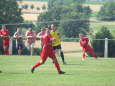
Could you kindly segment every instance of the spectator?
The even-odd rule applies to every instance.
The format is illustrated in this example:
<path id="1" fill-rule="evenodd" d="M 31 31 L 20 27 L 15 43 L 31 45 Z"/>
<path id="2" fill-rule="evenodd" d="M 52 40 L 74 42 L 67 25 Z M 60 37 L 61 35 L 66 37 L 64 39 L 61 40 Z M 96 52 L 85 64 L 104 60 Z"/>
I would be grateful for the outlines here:
<path id="1" fill-rule="evenodd" d="M 9 31 L 4 24 L 3 26 L 2 24 L 2 30 L 0 31 L 1 33 L 0 34 L 3 40 L 3 49 L 4 51 L 3 50 L 4 55 L 9 55 L 9 45 L 10 35 Z"/>
<path id="2" fill-rule="evenodd" d="M 32 28 L 29 28 L 28 31 L 27 31 L 25 36 L 26 36 L 27 40 L 27 44 L 29 51 L 30 49 L 30 54 L 33 55 L 35 42 L 36 35 L 35 32 L 33 32 Z"/>
<path id="3" fill-rule="evenodd" d="M 20 29 L 21 28 L 17 28 L 17 30 L 14 34 L 14 38 L 16 38 L 16 47 L 18 51 L 18 55 L 22 55 L 23 43 L 23 35 Z"/>

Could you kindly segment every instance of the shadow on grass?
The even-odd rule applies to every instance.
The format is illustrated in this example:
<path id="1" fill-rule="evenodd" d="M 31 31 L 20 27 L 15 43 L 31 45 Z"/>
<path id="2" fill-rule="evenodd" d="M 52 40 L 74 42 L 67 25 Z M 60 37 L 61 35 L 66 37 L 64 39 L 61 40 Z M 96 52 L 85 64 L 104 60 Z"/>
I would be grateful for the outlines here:
<path id="1" fill-rule="evenodd" d="M 13 74 L 11 75 L 15 74 L 13 75 L 18 74 L 26 74 L 23 72 L 2 72 L 2 74 Z"/>
<path id="2" fill-rule="evenodd" d="M 72 63 L 68 63 L 64 65 L 83 65 L 81 64 L 76 64 Z"/>

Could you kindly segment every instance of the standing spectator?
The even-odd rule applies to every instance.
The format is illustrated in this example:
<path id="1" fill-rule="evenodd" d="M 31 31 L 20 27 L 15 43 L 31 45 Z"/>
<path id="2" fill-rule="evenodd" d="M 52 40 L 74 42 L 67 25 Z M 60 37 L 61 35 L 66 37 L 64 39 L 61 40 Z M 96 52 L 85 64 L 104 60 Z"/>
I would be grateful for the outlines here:
<path id="1" fill-rule="evenodd" d="M 27 44 L 29 51 L 30 49 L 30 54 L 33 55 L 35 42 L 36 35 L 35 32 L 33 32 L 32 28 L 29 28 L 28 31 L 27 31 L 25 36 L 26 36 L 27 40 Z"/>
<path id="2" fill-rule="evenodd" d="M 51 35 L 53 38 L 53 44 L 52 44 L 54 49 L 57 56 L 61 56 L 63 64 L 66 64 L 64 57 L 64 54 L 61 47 L 61 38 L 60 34 L 57 30 L 56 26 L 53 24 L 51 26 Z"/>
<path id="3" fill-rule="evenodd" d="M 0 31 L 1 33 L 0 34 L 3 40 L 3 51 L 4 49 L 3 53 L 4 51 L 4 55 L 9 55 L 9 45 L 10 35 L 9 31 L 4 24 L 3 26 L 2 24 L 2 30 Z"/>
<path id="4" fill-rule="evenodd" d="M 37 35 L 38 39 L 39 37 L 41 41 L 41 47 L 43 47 L 43 37 L 45 34 L 45 28 L 41 29 L 41 30 Z"/>
<path id="5" fill-rule="evenodd" d="M 17 28 L 17 30 L 14 34 L 14 38 L 16 38 L 16 47 L 18 51 L 18 55 L 22 55 L 23 43 L 23 35 L 20 29 L 21 28 Z"/>
<path id="6" fill-rule="evenodd" d="M 83 49 L 83 53 L 82 58 L 83 56 L 82 60 L 86 59 L 86 53 L 90 53 L 94 58 L 97 58 L 96 54 L 93 49 L 89 44 L 89 38 L 84 36 L 84 35 L 80 33 L 79 35 L 80 39 L 80 44 Z"/>

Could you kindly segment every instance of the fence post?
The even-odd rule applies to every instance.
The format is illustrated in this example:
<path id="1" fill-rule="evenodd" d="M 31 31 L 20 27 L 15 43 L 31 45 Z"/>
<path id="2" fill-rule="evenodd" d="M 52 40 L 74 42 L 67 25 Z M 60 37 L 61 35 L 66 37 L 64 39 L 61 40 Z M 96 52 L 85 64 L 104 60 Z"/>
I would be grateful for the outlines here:
<path id="1" fill-rule="evenodd" d="M 13 38 L 10 38 L 9 49 L 9 54 L 12 55 L 12 50 L 13 44 L 12 46 L 13 40 Z"/>
<path id="2" fill-rule="evenodd" d="M 104 57 L 107 58 L 108 56 L 108 38 L 105 38 L 105 42 L 104 53 Z"/>

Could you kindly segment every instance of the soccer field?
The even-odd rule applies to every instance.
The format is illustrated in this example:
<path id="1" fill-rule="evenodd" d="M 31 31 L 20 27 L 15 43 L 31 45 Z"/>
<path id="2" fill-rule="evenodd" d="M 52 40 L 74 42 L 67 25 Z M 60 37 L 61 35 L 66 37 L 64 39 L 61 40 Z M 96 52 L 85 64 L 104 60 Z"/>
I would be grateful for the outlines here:
<path id="1" fill-rule="evenodd" d="M 61 66 L 61 68 L 67 73 L 63 75 L 61 75 L 57 74 L 57 72 L 55 68 L 50 59 L 47 60 L 45 64 L 36 69 L 35 73 L 33 74 L 30 72 L 31 68 L 32 65 L 36 63 L 37 60 L 39 60 L 39 57 L 37 56 L 0 56 L 0 71 L 1 69 L 3 73 L 0 73 L 0 86 L 115 86 L 115 59 L 111 58 L 106 59 L 100 58 L 96 60 L 92 58 L 88 58 L 87 60 L 83 61 L 81 61 L 81 58 L 73 57 L 66 57 L 67 65 L 63 65 L 60 58 L 58 58 L 60 62 Z"/>

